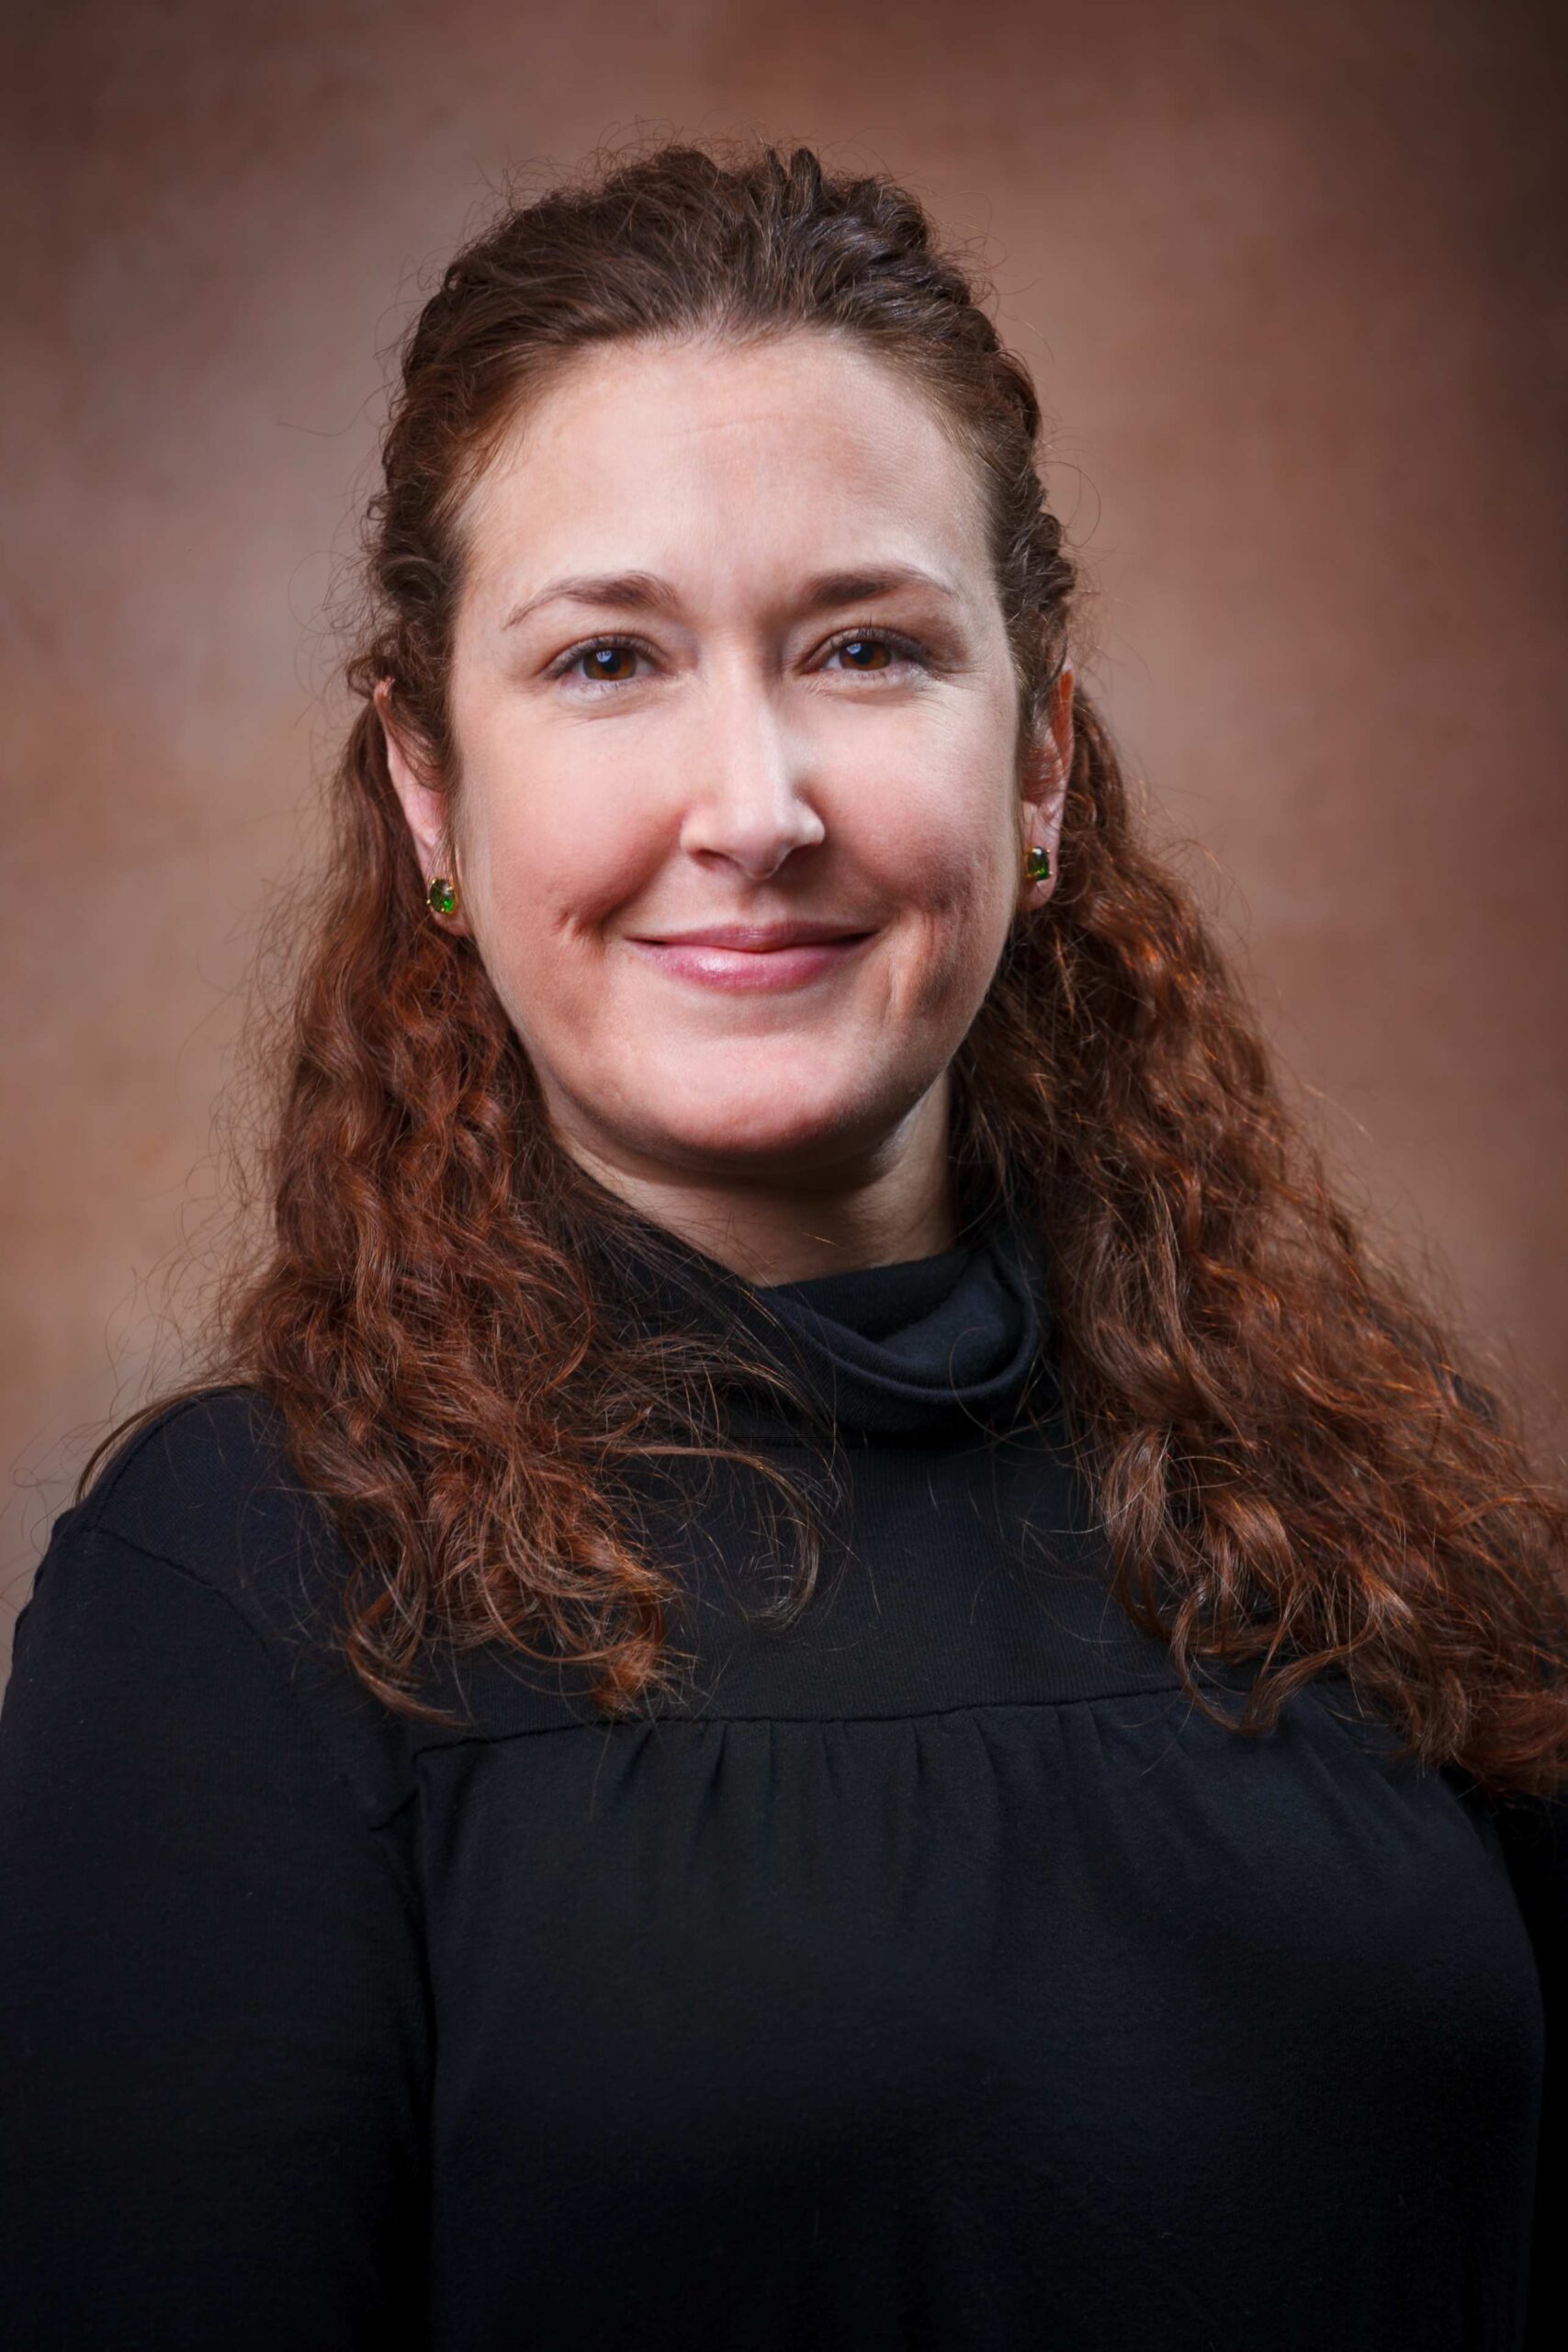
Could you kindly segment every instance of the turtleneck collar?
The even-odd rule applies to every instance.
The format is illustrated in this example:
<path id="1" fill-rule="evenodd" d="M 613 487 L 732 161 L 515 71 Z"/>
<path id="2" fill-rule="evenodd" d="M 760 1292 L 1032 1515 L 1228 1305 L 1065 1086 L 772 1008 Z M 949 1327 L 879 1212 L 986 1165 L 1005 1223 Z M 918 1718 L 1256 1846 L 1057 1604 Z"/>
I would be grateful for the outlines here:
<path id="1" fill-rule="evenodd" d="M 650 1323 L 724 1331 L 800 1383 L 833 1419 L 840 1434 L 870 1443 L 915 1443 L 1006 1430 L 1043 1401 L 1036 1385 L 1051 1383 L 1045 1251 L 1033 1222 L 1010 1195 L 965 1219 L 956 1247 L 921 1258 L 773 1285 L 756 1286 L 660 1227 L 649 1228 L 647 1250 L 616 1256 L 615 1276 L 622 1305 Z M 781 1398 L 755 1385 L 729 1401 L 736 1433 L 758 1442 L 798 1441 L 802 1420 Z"/>
<path id="2" fill-rule="evenodd" d="M 904 1442 L 1005 1427 L 1014 1419 L 1039 1357 L 1049 1317 L 1043 1293 L 1043 1256 L 1024 1225 L 997 1215 L 968 1242 L 937 1255 L 759 1289 L 752 1295 L 783 1317 L 812 1385 L 842 1430 Z"/>

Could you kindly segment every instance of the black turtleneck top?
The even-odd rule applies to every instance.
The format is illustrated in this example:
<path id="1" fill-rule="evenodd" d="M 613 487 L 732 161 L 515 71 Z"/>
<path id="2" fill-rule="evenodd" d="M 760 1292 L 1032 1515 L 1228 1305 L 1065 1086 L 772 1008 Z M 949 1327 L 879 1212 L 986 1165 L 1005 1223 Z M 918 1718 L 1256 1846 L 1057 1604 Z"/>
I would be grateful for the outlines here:
<path id="1" fill-rule="evenodd" d="M 752 1622 L 779 1583 L 731 1481 L 654 1522 L 684 1596 L 694 1689 L 651 1721 L 607 1725 L 558 1677 L 480 1651 L 434 1696 L 461 1705 L 467 1731 L 397 1719 L 367 1695 L 315 1633 L 344 1562 L 258 1395 L 231 1388 L 168 1411 L 59 1521 L 18 1633 L 0 1747 L 0 2341 L 55 2352 L 345 2352 L 349 2346 L 474 2352 L 640 2346 L 953 2352 L 1539 2352 L 1568 2343 L 1560 2189 L 1568 1998 L 1568 1835 L 1562 1806 L 1495 1807 L 1456 1773 L 1416 1769 L 1332 1676 L 1298 1693 L 1262 1739 L 1205 1723 L 1187 1702 L 1163 1645 L 1132 1627 L 1066 1445 L 1038 1246 L 1006 1215 L 932 1258 L 759 1290 L 728 1278 L 744 1320 L 831 1409 L 849 1466 L 849 1517 L 808 1608 L 787 1630 Z M 803 1428 L 754 1401 L 750 1435 L 805 1468 Z"/>

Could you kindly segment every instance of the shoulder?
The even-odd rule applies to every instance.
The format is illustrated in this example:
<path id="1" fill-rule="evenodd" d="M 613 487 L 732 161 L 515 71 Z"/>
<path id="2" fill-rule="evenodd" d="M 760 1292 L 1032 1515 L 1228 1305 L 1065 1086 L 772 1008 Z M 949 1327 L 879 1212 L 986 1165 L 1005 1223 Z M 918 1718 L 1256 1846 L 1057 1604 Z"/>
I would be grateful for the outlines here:
<path id="1" fill-rule="evenodd" d="M 231 1385 L 173 1402 L 131 1430 L 104 1464 L 82 1500 L 55 1522 L 53 1540 L 109 1536 L 221 1589 L 232 1600 L 263 1597 L 282 1572 L 299 1567 L 308 1554 L 316 1568 L 331 1575 L 336 1547 L 325 1512 L 300 1483 L 288 1462 L 281 1417 L 260 1390 Z"/>
<path id="2" fill-rule="evenodd" d="M 338 1609 L 350 1567 L 323 1503 L 302 1484 L 288 1457 L 281 1415 L 260 1390 L 231 1385 L 173 1402 L 131 1430 L 104 1464 L 82 1499 L 55 1521 L 35 1590 L 64 1572 L 85 1604 L 112 1577 L 118 1589 L 173 1580 L 191 1592 L 191 1609 L 222 1604 L 235 1643 L 260 1645 L 334 1750 L 367 1811 L 382 1817 L 406 1794 L 409 1751 L 402 1725 L 361 1686 L 337 1648 Z"/>

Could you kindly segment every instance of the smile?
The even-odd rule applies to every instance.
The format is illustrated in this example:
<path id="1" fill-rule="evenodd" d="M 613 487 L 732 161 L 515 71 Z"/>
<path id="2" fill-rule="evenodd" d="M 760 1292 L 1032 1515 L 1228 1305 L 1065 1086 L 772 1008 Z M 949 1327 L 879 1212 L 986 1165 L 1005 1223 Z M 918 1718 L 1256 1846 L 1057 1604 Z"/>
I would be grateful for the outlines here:
<path id="1" fill-rule="evenodd" d="M 703 986 L 738 992 L 777 990 L 802 986 L 840 968 L 860 952 L 874 934 L 868 932 L 765 948 L 739 948 L 694 941 L 665 942 L 630 938 L 626 944 L 671 977 Z"/>

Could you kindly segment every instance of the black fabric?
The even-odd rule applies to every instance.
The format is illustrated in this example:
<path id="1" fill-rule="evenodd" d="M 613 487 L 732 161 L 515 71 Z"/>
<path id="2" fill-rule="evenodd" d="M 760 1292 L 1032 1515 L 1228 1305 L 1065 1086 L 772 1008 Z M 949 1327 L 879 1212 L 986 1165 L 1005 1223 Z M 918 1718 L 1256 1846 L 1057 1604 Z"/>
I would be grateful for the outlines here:
<path id="1" fill-rule="evenodd" d="M 1416 1770 L 1333 1676 L 1299 1693 L 1264 1740 L 1205 1724 L 1187 1703 L 1163 1646 L 1129 1623 L 1065 1442 L 1039 1240 L 1010 1205 L 931 1259 L 758 1291 L 679 1249 L 627 1277 L 627 1313 L 734 1316 L 832 1404 L 852 1464 L 846 1512 L 811 1606 L 787 1629 L 756 1622 L 779 1574 L 736 1480 L 659 1522 L 682 1591 L 693 1686 L 652 1721 L 609 1725 L 548 1666 L 483 1652 L 443 1671 L 466 1730 L 400 1721 L 365 1694 L 322 1638 L 345 1565 L 260 1397 L 229 1389 L 163 1416 L 59 1522 L 18 1632 L 0 1734 L 0 2342 L 183 2352 L 615 2346 L 1292 2352 L 1541 2352 L 1567 2342 L 1561 2215 L 1537 2153 L 1562 2149 L 1568 1875 L 1564 1807 L 1493 1808 L 1450 1773 Z M 804 1433 L 777 1425 L 781 1459 L 809 1463 Z"/>

